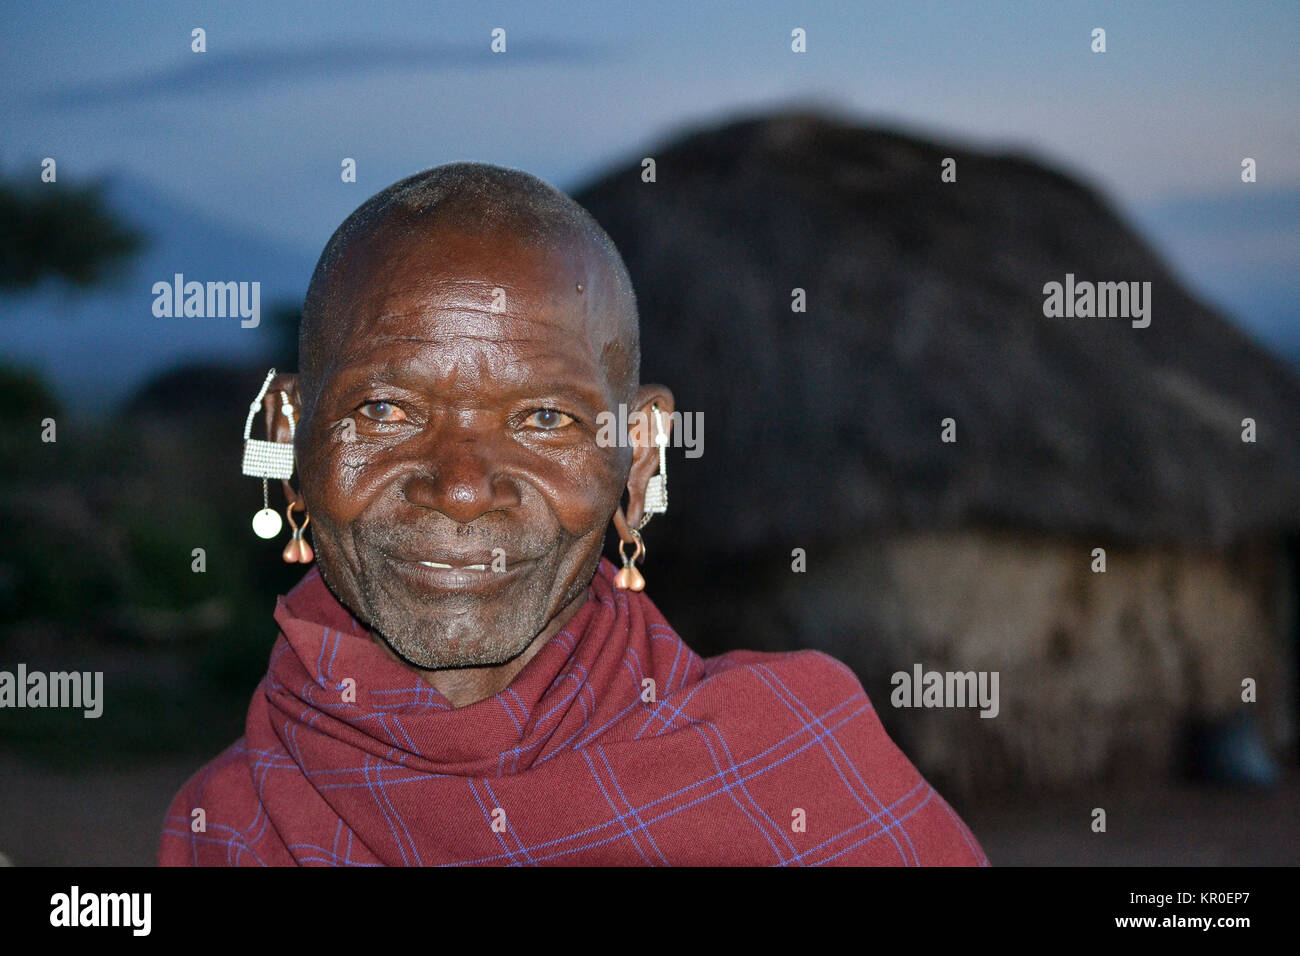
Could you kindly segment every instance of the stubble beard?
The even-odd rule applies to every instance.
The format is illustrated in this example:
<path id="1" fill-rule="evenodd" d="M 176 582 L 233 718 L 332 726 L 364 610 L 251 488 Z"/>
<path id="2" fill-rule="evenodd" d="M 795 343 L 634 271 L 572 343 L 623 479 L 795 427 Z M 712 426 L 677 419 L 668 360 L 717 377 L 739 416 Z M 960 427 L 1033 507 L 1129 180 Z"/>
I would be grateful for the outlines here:
<path id="1" fill-rule="evenodd" d="M 502 665 L 520 655 L 545 628 L 550 616 L 548 583 L 534 572 L 519 580 L 509 590 L 490 601 L 470 596 L 449 595 L 421 602 L 398 583 L 363 575 L 359 584 L 368 621 L 364 622 L 404 661 L 423 670 Z"/>
<path id="2" fill-rule="evenodd" d="M 601 555 L 597 548 L 557 604 L 552 596 L 564 569 L 559 555 L 571 553 L 563 545 L 578 546 L 577 540 L 560 542 L 556 549 L 537 558 L 529 572 L 493 600 L 457 594 L 421 599 L 388 572 L 383 552 L 357 544 L 358 566 L 356 570 L 343 561 L 341 575 L 332 560 L 333 550 L 327 546 L 317 548 L 317 563 L 323 580 L 338 600 L 408 665 L 425 670 L 505 665 L 519 655 L 544 631 L 552 618 L 586 591 Z"/>

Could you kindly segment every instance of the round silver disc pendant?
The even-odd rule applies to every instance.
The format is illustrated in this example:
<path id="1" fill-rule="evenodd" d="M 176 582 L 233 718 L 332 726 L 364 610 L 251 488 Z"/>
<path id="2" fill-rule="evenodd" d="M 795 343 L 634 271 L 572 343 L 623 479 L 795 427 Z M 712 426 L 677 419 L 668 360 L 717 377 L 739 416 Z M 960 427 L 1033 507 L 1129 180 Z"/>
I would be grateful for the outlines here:
<path id="1" fill-rule="evenodd" d="M 252 526 L 255 534 L 264 539 L 270 539 L 275 537 L 280 533 L 282 526 L 282 520 L 278 512 L 268 507 L 257 512 L 252 519 Z"/>

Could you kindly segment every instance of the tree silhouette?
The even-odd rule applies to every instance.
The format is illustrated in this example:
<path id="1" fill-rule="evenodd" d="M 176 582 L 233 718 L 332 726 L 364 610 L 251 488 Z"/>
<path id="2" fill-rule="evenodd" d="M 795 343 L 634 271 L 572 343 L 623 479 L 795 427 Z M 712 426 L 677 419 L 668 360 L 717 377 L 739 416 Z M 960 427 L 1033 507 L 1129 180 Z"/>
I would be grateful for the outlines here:
<path id="1" fill-rule="evenodd" d="M 122 222 L 106 206 L 101 182 L 73 186 L 65 183 L 24 185 L 0 179 L 0 291 L 28 289 L 48 277 L 59 277 L 82 289 L 98 284 L 143 246 L 143 237 Z"/>

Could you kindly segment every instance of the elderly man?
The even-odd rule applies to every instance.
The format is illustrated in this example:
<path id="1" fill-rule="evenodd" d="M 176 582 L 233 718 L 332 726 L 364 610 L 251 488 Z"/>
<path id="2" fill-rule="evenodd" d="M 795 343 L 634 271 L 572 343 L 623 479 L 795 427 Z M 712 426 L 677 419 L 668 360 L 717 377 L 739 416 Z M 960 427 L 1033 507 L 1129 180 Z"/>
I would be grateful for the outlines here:
<path id="1" fill-rule="evenodd" d="M 706 660 L 690 651 L 642 590 L 640 526 L 667 503 L 660 451 L 672 428 L 674 401 L 667 387 L 640 384 L 638 316 L 626 266 L 603 229 L 571 199 L 524 172 L 461 162 L 427 171 L 387 188 L 353 213 L 330 240 L 313 275 L 302 316 L 299 376 L 277 376 L 262 390 L 270 441 L 292 447 L 298 488 L 284 483 L 295 530 L 284 557 L 318 562 L 275 608 L 279 632 L 240 739 L 188 781 L 169 809 L 158 860 L 175 865 L 436 864 L 988 864 L 973 834 L 887 737 L 858 681 L 845 665 L 820 652 L 734 652 Z M 622 402 L 638 425 L 608 441 L 610 415 Z M 611 521 L 621 541 L 621 571 L 600 554 Z M 288 448 L 253 441 L 271 460 Z"/>

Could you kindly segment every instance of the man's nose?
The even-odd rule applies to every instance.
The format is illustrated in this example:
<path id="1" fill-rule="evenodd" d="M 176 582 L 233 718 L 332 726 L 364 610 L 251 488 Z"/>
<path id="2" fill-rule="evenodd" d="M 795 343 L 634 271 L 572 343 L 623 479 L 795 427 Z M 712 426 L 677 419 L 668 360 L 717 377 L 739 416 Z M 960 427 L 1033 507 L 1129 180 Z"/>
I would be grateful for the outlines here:
<path id="1" fill-rule="evenodd" d="M 481 433 L 468 428 L 443 428 L 422 449 L 421 466 L 406 480 L 405 497 L 413 504 L 433 509 L 462 524 L 467 524 L 487 512 L 518 505 L 520 501 L 516 485 L 503 470 L 501 443 Z"/>

